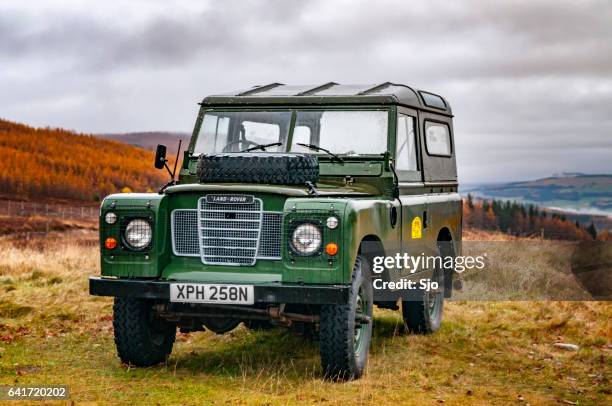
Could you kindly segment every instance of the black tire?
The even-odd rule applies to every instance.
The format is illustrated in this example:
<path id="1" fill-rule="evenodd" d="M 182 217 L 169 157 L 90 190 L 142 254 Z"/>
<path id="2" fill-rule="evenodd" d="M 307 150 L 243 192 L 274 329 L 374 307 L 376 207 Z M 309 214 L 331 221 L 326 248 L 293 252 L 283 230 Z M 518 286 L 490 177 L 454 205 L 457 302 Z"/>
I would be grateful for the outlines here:
<path id="1" fill-rule="evenodd" d="M 248 183 L 303 185 L 309 182 L 315 184 L 319 179 L 319 170 L 318 159 L 315 155 L 294 153 L 250 153 L 230 153 L 210 155 L 203 155 L 199 158 L 197 172 L 200 183 L 220 183 L 225 182 Z"/>
<path id="2" fill-rule="evenodd" d="M 431 280 L 438 282 L 439 289 L 435 292 L 426 292 L 420 291 L 416 297 L 409 301 L 402 301 L 402 313 L 404 325 L 409 332 L 419 334 L 430 334 L 436 331 L 440 328 L 443 313 L 444 295 L 444 274 L 442 270 L 436 269 Z"/>
<path id="3" fill-rule="evenodd" d="M 259 331 L 265 331 L 270 330 L 275 328 L 276 326 L 273 324 L 268 320 L 246 320 L 242 323 L 250 330 Z"/>
<path id="4" fill-rule="evenodd" d="M 203 325 L 209 330 L 217 334 L 224 334 L 235 329 L 239 325 L 241 321 L 237 319 L 231 318 L 211 318 L 203 320 Z"/>
<path id="5" fill-rule="evenodd" d="M 171 353 L 175 339 L 176 325 L 155 318 L 152 309 L 152 302 L 146 300 L 131 298 L 116 297 L 113 305 L 114 317 L 113 323 L 115 342 L 119 358 L 124 363 L 141 367 L 147 367 L 164 362 Z"/>
<path id="6" fill-rule="evenodd" d="M 293 332 L 300 336 L 305 340 L 311 342 L 315 341 L 319 338 L 319 334 L 318 327 L 315 323 L 305 322 L 294 322 L 291 327 Z"/>
<path id="7" fill-rule="evenodd" d="M 338 305 L 326 305 L 321 307 L 319 339 L 320 343 L 321 362 L 324 375 L 327 379 L 338 380 L 347 380 L 359 378 L 365 370 L 372 336 L 373 316 L 373 290 L 370 275 L 370 266 L 365 257 L 358 255 L 353 271 L 350 297 L 348 304 Z M 370 320 L 368 324 L 356 324 L 356 315 L 359 307 Z"/>

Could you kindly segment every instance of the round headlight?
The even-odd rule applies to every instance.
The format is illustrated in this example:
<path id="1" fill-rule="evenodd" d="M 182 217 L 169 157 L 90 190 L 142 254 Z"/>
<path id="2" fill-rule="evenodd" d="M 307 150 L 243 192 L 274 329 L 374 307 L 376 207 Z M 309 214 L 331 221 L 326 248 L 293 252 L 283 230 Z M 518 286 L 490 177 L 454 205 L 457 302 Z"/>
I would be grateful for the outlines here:
<path id="1" fill-rule="evenodd" d="M 124 235 L 125 241 L 127 245 L 131 248 L 136 249 L 142 249 L 148 246 L 152 239 L 152 229 L 150 225 L 146 220 L 142 219 L 136 219 L 130 221 L 127 225 Z"/>
<path id="2" fill-rule="evenodd" d="M 292 247 L 298 254 L 305 255 L 309 255 L 315 253 L 321 246 L 322 240 L 321 231 L 315 224 L 305 223 L 296 227 L 292 235 L 291 243 Z"/>
<path id="3" fill-rule="evenodd" d="M 105 222 L 108 224 L 113 224 L 116 222 L 117 218 L 116 214 L 112 212 L 108 212 L 105 216 Z"/>
<path id="4" fill-rule="evenodd" d="M 339 221 L 337 217 L 332 216 L 327 218 L 326 223 L 327 227 L 331 229 L 335 229 L 338 225 Z"/>

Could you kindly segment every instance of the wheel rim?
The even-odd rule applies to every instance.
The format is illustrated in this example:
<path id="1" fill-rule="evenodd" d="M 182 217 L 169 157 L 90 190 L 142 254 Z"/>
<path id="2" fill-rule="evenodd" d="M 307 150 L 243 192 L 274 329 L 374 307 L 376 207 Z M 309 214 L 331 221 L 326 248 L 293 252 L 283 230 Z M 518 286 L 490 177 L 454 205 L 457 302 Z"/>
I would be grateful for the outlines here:
<path id="1" fill-rule="evenodd" d="M 428 309 L 430 317 L 435 317 L 439 310 L 441 304 L 443 292 L 441 290 L 441 279 L 438 275 L 434 280 L 438 283 L 438 289 L 434 292 L 431 291 L 427 292 L 428 300 Z"/>
<path id="2" fill-rule="evenodd" d="M 435 316 L 437 305 L 437 294 L 429 292 L 428 295 L 429 309 L 429 315 L 431 316 Z"/>
<path id="3" fill-rule="evenodd" d="M 363 346 L 364 338 L 366 334 L 367 325 L 361 323 L 360 316 L 367 315 L 368 304 L 364 296 L 363 288 L 360 286 L 357 297 L 356 304 L 354 338 L 354 345 L 355 355 L 357 356 L 361 353 Z"/>

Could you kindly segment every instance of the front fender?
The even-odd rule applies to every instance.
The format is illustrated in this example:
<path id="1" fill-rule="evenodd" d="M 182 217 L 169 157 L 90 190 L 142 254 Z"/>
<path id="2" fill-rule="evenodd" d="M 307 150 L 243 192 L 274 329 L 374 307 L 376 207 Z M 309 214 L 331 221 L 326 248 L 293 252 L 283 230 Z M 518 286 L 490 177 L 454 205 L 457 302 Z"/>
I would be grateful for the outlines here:
<path id="1" fill-rule="evenodd" d="M 383 199 L 356 199 L 348 202 L 345 212 L 345 240 L 346 248 L 344 252 L 345 257 L 344 262 L 348 265 L 345 269 L 344 277 L 348 280 L 351 278 L 352 266 L 355 262 L 360 248 L 361 243 L 366 237 L 380 240 L 385 250 L 385 255 L 392 255 L 397 251 L 394 247 L 399 248 L 401 240 L 401 232 L 400 219 L 396 217 L 396 222 L 392 225 L 392 211 L 394 207 L 397 213 L 400 203 Z"/>
<path id="2" fill-rule="evenodd" d="M 100 225 L 101 275 L 106 276 L 140 278 L 156 278 L 160 276 L 163 269 L 168 264 L 170 251 L 169 236 L 169 223 L 167 201 L 167 196 L 154 193 L 124 193 L 108 195 L 102 202 L 100 212 Z M 151 223 L 153 231 L 153 239 L 151 245 L 142 251 L 131 251 L 122 242 L 122 227 L 128 218 L 144 218 Z M 113 237 L 119 242 L 115 249 L 109 250 L 104 247 L 104 240 L 109 237 Z M 106 213 L 112 211 L 117 215 L 117 223 L 110 225 L 105 223 L 104 218 Z"/>
<path id="3" fill-rule="evenodd" d="M 337 198 L 291 198 L 286 200 L 284 206 L 284 223 L 282 239 L 283 243 L 282 253 L 283 261 L 283 282 L 301 283 L 334 284 L 347 282 L 343 272 L 346 267 L 344 260 L 345 234 L 348 226 L 344 220 L 344 214 L 346 207 L 346 200 Z M 317 254 L 309 256 L 299 256 L 290 249 L 289 244 L 294 228 L 302 222 L 314 223 L 318 225 L 322 232 L 322 245 L 320 250 Z M 331 242 L 338 244 L 340 249 L 338 255 L 328 255 L 325 251 L 325 245 Z M 330 216 L 336 216 L 340 221 L 336 229 L 329 229 L 326 225 L 326 219 Z"/>

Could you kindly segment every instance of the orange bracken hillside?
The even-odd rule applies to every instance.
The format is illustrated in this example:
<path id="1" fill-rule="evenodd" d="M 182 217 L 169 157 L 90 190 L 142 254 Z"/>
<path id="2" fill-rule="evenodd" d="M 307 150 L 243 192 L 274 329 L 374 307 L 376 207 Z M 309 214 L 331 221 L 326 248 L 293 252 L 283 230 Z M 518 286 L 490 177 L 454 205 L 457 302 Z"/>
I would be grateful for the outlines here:
<path id="1" fill-rule="evenodd" d="M 163 184 L 168 175 L 153 168 L 154 156 L 152 152 L 118 142 L 106 140 L 61 129 L 36 128 L 0 119 L 0 194 L 27 198 L 46 197 L 94 201 L 110 193 L 120 191 L 126 187 L 134 191 L 145 191 Z"/>

